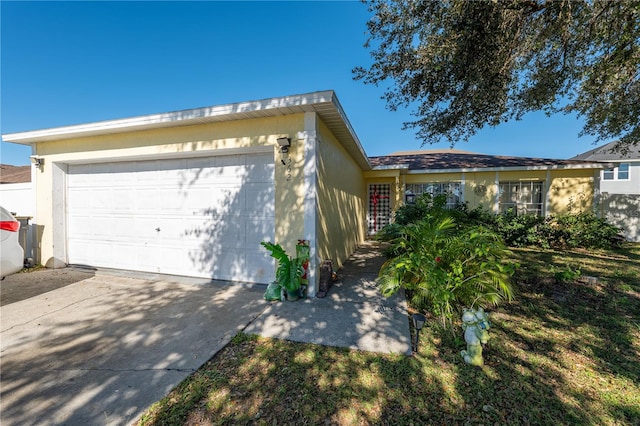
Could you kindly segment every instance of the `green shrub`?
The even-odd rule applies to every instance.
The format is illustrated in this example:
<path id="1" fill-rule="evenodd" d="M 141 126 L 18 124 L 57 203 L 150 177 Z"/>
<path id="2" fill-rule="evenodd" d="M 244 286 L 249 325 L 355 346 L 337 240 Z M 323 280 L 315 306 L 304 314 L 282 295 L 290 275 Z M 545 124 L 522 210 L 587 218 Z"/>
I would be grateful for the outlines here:
<path id="1" fill-rule="evenodd" d="M 417 222 L 427 217 L 437 215 L 441 215 L 446 209 L 446 195 L 431 196 L 433 195 L 426 193 L 417 197 L 415 204 L 406 204 L 400 207 L 394 214 L 394 223 L 401 225 L 405 225 Z"/>
<path id="2" fill-rule="evenodd" d="M 556 242 L 559 246 L 563 246 L 571 248 L 581 247 L 586 248 L 596 248 L 609 249 L 619 247 L 622 240 L 620 236 L 622 230 L 607 222 L 605 219 L 596 217 L 593 213 L 578 213 L 550 218 L 554 223 L 556 230 Z"/>
<path id="3" fill-rule="evenodd" d="M 513 210 L 497 215 L 480 207 L 469 209 L 466 204 L 460 204 L 453 209 L 446 209 L 446 197 L 442 195 L 434 197 L 427 194 L 418 197 L 415 205 L 404 205 L 395 212 L 395 222 L 382 230 L 379 234 L 380 239 L 388 241 L 398 237 L 398 233 L 402 226 L 427 219 L 432 220 L 444 217 L 451 217 L 455 219 L 457 226 L 482 225 L 496 232 L 509 247 L 523 247 L 532 246 L 544 248 L 595 248 L 610 249 L 619 247 L 622 241 L 621 230 L 613 225 L 589 212 L 544 217 L 533 215 L 516 215 Z M 392 255 L 397 253 L 391 250 Z"/>
<path id="4" fill-rule="evenodd" d="M 500 234 L 508 246 L 519 247 L 531 245 L 537 245 L 541 243 L 538 228 L 544 222 L 544 218 L 536 215 L 523 215 L 517 216 L 511 209 L 505 213 L 497 216 L 493 224 L 494 230 Z"/>
<path id="5" fill-rule="evenodd" d="M 391 241 L 391 249 L 396 255 L 387 261 L 380 270 L 379 283 L 382 294 L 389 297 L 400 289 L 409 290 L 410 300 L 413 307 L 419 310 L 428 310 L 441 317 L 444 325 L 450 324 L 455 313 L 459 313 L 462 307 L 467 307 L 495 305 L 504 300 L 512 300 L 513 294 L 510 278 L 517 265 L 510 261 L 510 253 L 498 234 L 484 227 L 476 225 L 458 226 L 452 215 L 443 214 L 403 226 L 398 229 L 399 236 Z"/>

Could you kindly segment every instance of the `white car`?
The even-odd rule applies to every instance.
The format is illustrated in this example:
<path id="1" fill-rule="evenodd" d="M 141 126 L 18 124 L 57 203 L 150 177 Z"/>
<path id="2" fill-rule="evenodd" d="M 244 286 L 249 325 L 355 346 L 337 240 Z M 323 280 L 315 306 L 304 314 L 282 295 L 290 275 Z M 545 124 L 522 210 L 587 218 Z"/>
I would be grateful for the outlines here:
<path id="1" fill-rule="evenodd" d="M 0 276 L 2 279 L 6 276 L 19 271 L 24 267 L 24 251 L 19 242 L 19 236 L 20 222 L 16 220 L 12 214 L 3 207 L 0 206 Z"/>

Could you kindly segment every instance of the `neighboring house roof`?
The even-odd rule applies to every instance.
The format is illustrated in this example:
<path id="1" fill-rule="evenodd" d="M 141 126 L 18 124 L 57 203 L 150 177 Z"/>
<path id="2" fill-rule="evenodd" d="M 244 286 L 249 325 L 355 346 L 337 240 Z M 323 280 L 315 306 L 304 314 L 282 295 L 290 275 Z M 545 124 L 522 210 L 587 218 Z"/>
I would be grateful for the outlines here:
<path id="1" fill-rule="evenodd" d="M 533 170 L 537 169 L 570 168 L 601 168 L 605 165 L 584 161 L 504 156 L 488 155 L 456 150 L 426 150 L 422 151 L 399 152 L 389 155 L 369 158 L 374 170 L 389 169 L 406 169 L 410 172 L 426 171 L 435 172 L 493 170 L 499 171 L 528 169 Z"/>
<path id="2" fill-rule="evenodd" d="M 628 151 L 624 152 L 624 154 L 613 150 L 618 141 L 615 141 L 585 152 L 574 157 L 572 157 L 572 160 L 601 161 L 609 161 L 632 160 L 640 160 L 640 143 L 628 146 Z"/>
<path id="3" fill-rule="evenodd" d="M 46 129 L 7 134 L 3 134 L 4 141 L 27 145 L 41 142 L 153 129 L 246 119 L 270 117 L 307 112 L 315 112 L 355 160 L 365 170 L 371 169 L 367 157 L 358 138 L 333 90 L 297 95 L 236 103 L 142 116 Z"/>
<path id="4" fill-rule="evenodd" d="M 21 166 L 17 166 L 0 164 L 0 184 L 19 183 L 24 183 L 31 182 L 31 165 Z"/>

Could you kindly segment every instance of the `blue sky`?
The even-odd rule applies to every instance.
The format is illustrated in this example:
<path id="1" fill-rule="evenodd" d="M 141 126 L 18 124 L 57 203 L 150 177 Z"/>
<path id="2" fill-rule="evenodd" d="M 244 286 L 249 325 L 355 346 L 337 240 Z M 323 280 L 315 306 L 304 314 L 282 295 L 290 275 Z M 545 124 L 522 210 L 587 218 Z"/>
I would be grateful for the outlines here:
<path id="1" fill-rule="evenodd" d="M 369 52 L 362 46 L 366 40 L 366 22 L 369 16 L 366 6 L 357 1 L 329 2 L 0 2 L 1 21 L 1 133 L 9 133 L 312 92 L 331 89 L 335 91 L 367 154 L 373 156 L 421 148 L 412 131 L 401 131 L 402 123 L 411 119 L 409 111 L 388 111 L 381 97 L 383 89 L 353 80 L 351 69 L 370 64 Z M 593 138 L 577 137 L 583 122 L 571 116 L 546 117 L 543 113 L 534 113 L 522 120 L 483 130 L 468 142 L 456 144 L 456 148 L 482 153 L 553 158 L 568 158 L 593 148 Z M 1 163 L 19 165 L 29 164 L 30 147 L 1 142 Z M 448 143 L 423 148 L 449 147 Z"/>

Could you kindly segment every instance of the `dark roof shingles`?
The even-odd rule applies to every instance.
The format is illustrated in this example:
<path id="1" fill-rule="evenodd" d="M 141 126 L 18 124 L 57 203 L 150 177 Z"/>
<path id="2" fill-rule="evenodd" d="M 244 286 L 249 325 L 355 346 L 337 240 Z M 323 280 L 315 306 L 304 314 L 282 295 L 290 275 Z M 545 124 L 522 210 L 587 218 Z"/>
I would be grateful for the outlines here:
<path id="1" fill-rule="evenodd" d="M 471 169 L 490 168 L 513 167 L 548 167 L 562 165 L 571 165 L 584 164 L 584 161 L 549 159 L 522 157 L 498 156 L 470 153 L 421 153 L 423 154 L 397 155 L 374 157 L 369 158 L 373 167 L 396 166 L 400 165 L 406 166 L 411 170 L 448 170 Z"/>
<path id="2" fill-rule="evenodd" d="M 619 151 L 615 151 L 617 141 L 615 141 L 605 145 L 595 148 L 580 154 L 572 158 L 572 160 L 595 161 L 609 161 L 632 160 L 640 159 L 640 143 L 627 146 L 627 150 L 623 153 Z"/>

